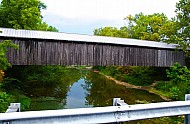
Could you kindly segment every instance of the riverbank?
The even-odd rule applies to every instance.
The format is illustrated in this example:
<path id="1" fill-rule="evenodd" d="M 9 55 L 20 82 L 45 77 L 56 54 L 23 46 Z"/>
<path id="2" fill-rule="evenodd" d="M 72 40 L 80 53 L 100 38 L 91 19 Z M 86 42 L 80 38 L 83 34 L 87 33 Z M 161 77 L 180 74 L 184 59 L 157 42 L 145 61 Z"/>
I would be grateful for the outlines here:
<path id="1" fill-rule="evenodd" d="M 98 73 L 106 77 L 106 78 L 111 80 L 115 82 L 116 84 L 124 86 L 127 88 L 131 88 L 145 90 L 151 93 L 155 94 L 159 96 L 164 100 L 166 101 L 170 101 L 172 100 L 164 96 L 160 93 L 161 92 L 157 90 L 153 87 L 157 84 L 155 83 L 151 84 L 153 85 L 145 86 L 137 86 L 130 84 L 126 82 L 124 82 L 117 80 L 114 78 L 110 76 L 108 76 L 104 74 L 99 72 L 100 71 L 95 70 L 92 72 Z"/>

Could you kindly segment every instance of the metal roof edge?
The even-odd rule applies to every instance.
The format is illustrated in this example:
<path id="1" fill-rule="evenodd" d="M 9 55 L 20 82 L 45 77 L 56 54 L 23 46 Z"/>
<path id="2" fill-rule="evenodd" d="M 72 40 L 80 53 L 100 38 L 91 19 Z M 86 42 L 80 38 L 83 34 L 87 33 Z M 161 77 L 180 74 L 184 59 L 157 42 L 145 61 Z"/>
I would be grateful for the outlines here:
<path id="1" fill-rule="evenodd" d="M 82 42 L 99 43 L 112 44 L 123 45 L 138 46 L 155 48 L 172 49 L 177 49 L 175 48 L 179 45 L 175 44 L 169 44 L 161 42 L 150 41 L 134 39 L 126 38 L 109 37 L 105 36 L 96 36 L 92 35 L 76 34 L 67 33 L 57 32 L 43 31 L 29 30 L 19 29 L 5 28 L 1 28 L 0 26 L 0 31 L 3 31 L 1 32 L 0 33 L 0 37 L 4 37 L 19 38 L 40 39 L 55 40 L 64 40 L 78 42 Z"/>

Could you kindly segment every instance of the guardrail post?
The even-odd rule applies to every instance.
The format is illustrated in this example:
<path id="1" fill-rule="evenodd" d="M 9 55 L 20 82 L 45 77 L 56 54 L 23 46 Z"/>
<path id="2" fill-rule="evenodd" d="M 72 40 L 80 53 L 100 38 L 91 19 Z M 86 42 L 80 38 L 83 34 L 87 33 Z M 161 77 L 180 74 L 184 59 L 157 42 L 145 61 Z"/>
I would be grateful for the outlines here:
<path id="1" fill-rule="evenodd" d="M 125 100 L 121 100 L 121 98 L 114 98 L 113 101 L 113 106 L 119 106 L 128 105 L 123 101 Z M 111 123 L 114 124 L 125 124 L 122 122 L 114 122 L 116 123 Z M 118 116 L 115 118 L 119 118 L 120 115 L 118 115 L 117 112 L 115 116 Z"/>
<path id="2" fill-rule="evenodd" d="M 7 110 L 6 113 L 15 112 L 20 112 L 21 111 L 20 108 L 20 103 L 10 103 L 10 105 Z"/>
<path id="3" fill-rule="evenodd" d="M 113 106 L 119 106 L 128 105 L 123 101 L 125 100 L 121 100 L 121 98 L 114 98 L 113 101 Z"/>
<path id="4" fill-rule="evenodd" d="M 185 115 L 185 117 L 184 124 L 190 124 L 190 113 L 189 115 Z M 190 100 L 190 94 L 186 94 L 185 97 L 185 101 L 186 101 Z"/>
<path id="5" fill-rule="evenodd" d="M 117 106 L 117 101 L 121 99 L 122 98 L 113 98 L 113 106 Z"/>

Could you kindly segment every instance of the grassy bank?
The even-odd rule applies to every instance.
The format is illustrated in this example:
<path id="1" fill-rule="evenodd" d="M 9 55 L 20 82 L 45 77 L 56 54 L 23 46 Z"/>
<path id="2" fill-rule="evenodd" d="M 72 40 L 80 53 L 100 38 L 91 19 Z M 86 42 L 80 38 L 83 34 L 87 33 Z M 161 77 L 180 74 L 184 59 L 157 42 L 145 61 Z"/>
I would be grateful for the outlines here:
<path id="1" fill-rule="evenodd" d="M 190 92 L 190 71 L 186 66 L 182 67 L 178 64 L 176 63 L 175 65 L 169 68 L 160 68 L 148 67 L 128 66 L 103 66 L 105 67 L 99 66 L 93 67 L 93 69 L 97 70 L 105 75 L 106 75 L 110 76 L 119 81 L 124 82 L 137 86 L 147 86 L 152 87 L 148 89 L 155 93 L 166 97 L 172 100 L 184 100 L 184 98 L 185 94 L 189 94 Z"/>
<path id="2" fill-rule="evenodd" d="M 159 79 L 155 72 L 159 70 L 153 68 L 139 67 L 133 67 L 131 70 L 130 67 L 115 67 L 117 66 L 109 67 L 96 67 L 92 68 L 94 69 L 101 74 L 112 80 L 114 80 L 116 84 L 121 85 L 122 85 L 128 88 L 132 88 L 146 90 L 152 93 L 156 94 L 160 96 L 165 100 L 167 101 L 176 100 L 184 100 L 184 96 L 185 92 L 175 89 L 175 87 L 176 87 L 182 90 L 181 88 L 187 87 L 186 83 L 180 83 L 177 85 L 173 85 L 173 81 L 170 77 L 169 75 L 173 74 L 173 68 L 178 65 L 174 65 L 176 66 L 159 71 L 159 73 L 162 72 L 160 76 L 162 77 L 160 78 Z M 184 116 L 178 116 L 176 117 L 167 117 L 154 119 L 150 119 L 130 122 L 131 124 L 136 123 L 142 124 L 147 123 L 153 123 L 172 124 L 178 124 L 183 123 L 184 119 Z M 141 100 L 138 104 L 142 104 L 146 103 L 146 101 L 142 102 Z M 146 80 L 148 79 L 147 83 L 142 83 L 142 81 Z M 178 67 L 177 66 L 177 70 L 183 69 L 184 68 Z M 131 79 L 134 78 L 133 80 L 128 80 Z M 160 79 L 160 81 L 156 80 Z M 129 68 L 129 70 L 126 69 Z"/>

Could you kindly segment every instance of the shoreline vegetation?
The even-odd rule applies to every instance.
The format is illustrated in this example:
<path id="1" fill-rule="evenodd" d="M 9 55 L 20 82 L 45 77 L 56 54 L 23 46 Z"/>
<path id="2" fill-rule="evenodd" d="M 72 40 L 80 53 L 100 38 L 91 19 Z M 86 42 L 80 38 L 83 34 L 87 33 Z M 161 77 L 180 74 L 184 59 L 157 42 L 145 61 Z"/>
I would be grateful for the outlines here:
<path id="1" fill-rule="evenodd" d="M 120 81 L 116 79 L 111 76 L 109 76 L 105 74 L 98 70 L 94 69 L 92 69 L 93 72 L 98 73 L 104 76 L 108 79 L 114 81 L 116 84 L 124 86 L 127 88 L 131 88 L 143 90 L 148 91 L 150 93 L 152 93 L 159 96 L 164 100 L 167 102 L 172 101 L 168 95 L 169 94 L 162 91 L 163 90 L 156 89 L 157 85 L 161 85 L 159 84 L 160 82 L 158 81 L 153 83 L 149 85 L 142 86 L 138 86 L 128 83 L 124 81 Z M 130 122 L 133 123 L 140 123 L 138 124 L 145 123 L 156 123 L 163 124 L 161 123 L 165 124 L 166 123 L 171 124 L 169 123 L 175 124 L 179 124 L 180 122 L 180 124 L 184 122 L 184 116 L 177 116 L 173 117 L 165 117 L 159 118 L 149 119 L 137 121 Z M 138 101 L 135 103 L 140 104 L 145 104 L 149 102 L 144 101 Z"/>
<path id="2" fill-rule="evenodd" d="M 132 88 L 136 89 L 145 90 L 149 92 L 150 93 L 156 94 L 156 95 L 160 96 L 163 100 L 167 101 L 171 101 L 171 99 L 170 99 L 166 96 L 164 96 L 161 92 L 154 88 L 154 85 L 155 87 L 156 83 L 154 83 L 148 86 L 138 86 L 131 84 L 130 84 L 126 82 L 120 81 L 116 79 L 111 76 L 106 75 L 100 72 L 101 71 L 93 70 L 93 72 L 98 73 L 104 76 L 108 79 L 113 80 L 116 84 L 124 86 L 127 88 Z"/>
<path id="3" fill-rule="evenodd" d="M 174 65 L 169 68 L 164 68 L 136 66 L 94 66 L 93 69 L 98 71 L 103 74 L 107 76 L 110 76 L 116 80 L 117 80 L 116 83 L 127 86 L 132 88 L 141 89 L 148 90 L 146 91 L 151 92 L 160 96 L 167 101 L 184 101 L 184 98 L 185 94 L 189 94 L 190 92 L 190 72 L 189 68 L 185 66 L 181 67 L 180 63 L 175 63 Z"/>

